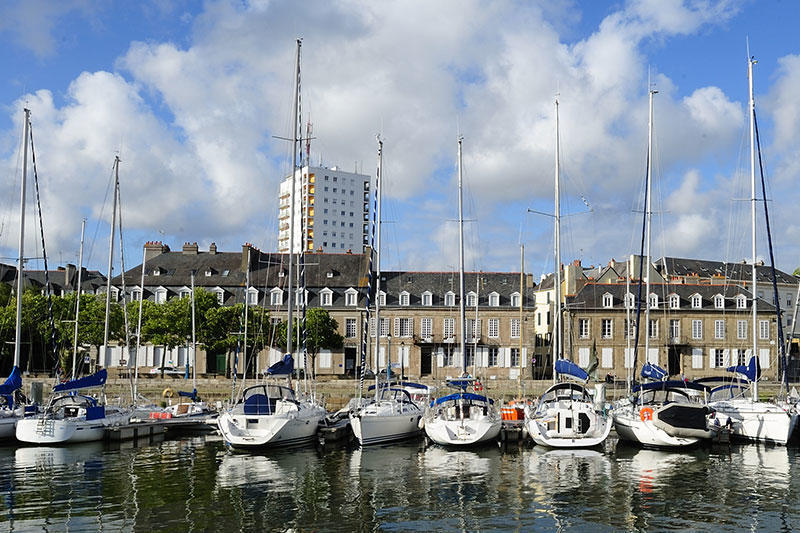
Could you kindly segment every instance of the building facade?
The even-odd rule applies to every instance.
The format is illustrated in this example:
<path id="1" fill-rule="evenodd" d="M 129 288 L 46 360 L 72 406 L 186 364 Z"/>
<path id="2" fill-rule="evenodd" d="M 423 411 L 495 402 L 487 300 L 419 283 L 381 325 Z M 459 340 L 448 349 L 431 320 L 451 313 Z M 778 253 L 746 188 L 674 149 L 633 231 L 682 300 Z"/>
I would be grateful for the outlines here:
<path id="1" fill-rule="evenodd" d="M 343 253 L 347 251 L 361 254 L 368 243 L 370 205 L 370 176 L 343 171 L 335 167 L 328 168 L 324 167 L 304 166 L 296 170 L 294 194 L 294 254 L 303 250 L 321 252 Z M 290 174 L 280 185 L 279 206 L 278 251 L 287 254 L 290 247 L 290 225 L 292 210 L 292 178 Z"/>

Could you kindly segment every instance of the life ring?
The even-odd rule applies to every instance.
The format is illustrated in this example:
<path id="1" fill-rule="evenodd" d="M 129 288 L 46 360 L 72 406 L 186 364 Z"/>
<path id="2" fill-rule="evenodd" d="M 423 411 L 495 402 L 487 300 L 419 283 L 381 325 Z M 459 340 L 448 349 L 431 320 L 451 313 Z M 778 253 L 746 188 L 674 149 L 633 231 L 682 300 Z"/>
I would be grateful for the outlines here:
<path id="1" fill-rule="evenodd" d="M 174 396 L 174 392 L 171 388 L 167 387 L 162 392 L 162 398 L 171 398 Z"/>
<path id="2" fill-rule="evenodd" d="M 653 409 L 650 407 L 645 407 L 640 410 L 640 419 L 643 421 L 652 420 L 653 416 Z"/>

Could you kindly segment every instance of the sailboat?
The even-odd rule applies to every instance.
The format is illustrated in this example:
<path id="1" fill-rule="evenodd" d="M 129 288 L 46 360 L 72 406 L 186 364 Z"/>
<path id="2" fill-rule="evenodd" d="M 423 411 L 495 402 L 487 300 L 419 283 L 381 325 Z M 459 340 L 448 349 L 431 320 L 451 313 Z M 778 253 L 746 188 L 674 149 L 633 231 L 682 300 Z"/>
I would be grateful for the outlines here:
<path id="1" fill-rule="evenodd" d="M 192 334 L 192 392 L 178 391 L 179 402 L 168 406 L 164 410 L 171 418 L 186 419 L 193 419 L 204 425 L 199 427 L 207 427 L 206 422 L 214 418 L 216 414 L 205 401 L 201 400 L 198 396 L 197 390 L 196 367 L 196 354 L 195 301 L 194 271 L 191 272 L 191 312 Z M 182 401 L 185 397 L 188 401 Z"/>
<path id="2" fill-rule="evenodd" d="M 16 393 L 22 386 L 21 372 L 20 368 L 22 304 L 24 261 L 23 257 L 24 249 L 24 230 L 28 151 L 28 135 L 30 123 L 30 110 L 24 108 L 23 146 L 23 168 L 21 184 L 20 216 L 17 283 L 14 358 L 13 366 L 9 376 L 0 387 L 0 397 L 4 403 L 0 409 L 0 440 L 14 439 L 17 421 L 24 416 L 24 407 L 17 404 L 15 400 Z"/>
<path id="3" fill-rule="evenodd" d="M 420 431 L 419 423 L 424 411 L 412 398 L 402 383 L 392 383 L 391 378 L 391 355 L 387 349 L 388 360 L 386 381 L 382 383 L 377 382 L 379 378 L 376 373 L 375 397 L 350 412 L 349 417 L 352 430 L 361 445 L 377 444 L 401 440 L 419 435 Z M 381 278 L 380 261 L 382 169 L 383 142 L 378 136 L 378 163 L 376 179 L 376 198 L 377 208 L 375 233 L 376 237 L 376 295 L 380 294 L 380 282 Z M 375 317 L 376 329 L 375 358 L 377 362 L 380 349 L 380 297 L 375 298 Z"/>
<path id="4" fill-rule="evenodd" d="M 632 389 L 632 396 L 618 401 L 613 410 L 614 425 L 619 438 L 649 447 L 683 447 L 697 444 L 699 440 L 711 436 L 708 426 L 709 409 L 705 404 L 707 387 L 689 381 L 667 380 L 667 372 L 649 361 L 642 367 L 642 377 L 653 379 L 650 383 L 636 384 Z M 645 230 L 646 254 L 644 259 L 639 255 L 639 291 L 641 295 L 642 277 L 646 275 L 645 324 L 649 324 L 649 302 L 651 270 L 650 249 L 650 239 L 653 115 L 653 98 L 657 91 L 649 89 L 649 113 L 647 171 L 645 190 Z M 635 345 L 638 348 L 639 320 L 642 298 L 638 297 L 637 307 L 636 336 Z M 649 354 L 649 334 L 645 334 L 645 354 Z M 633 367 L 635 372 L 636 363 L 634 355 Z M 648 270 L 642 275 L 642 269 Z"/>
<path id="5" fill-rule="evenodd" d="M 789 439 L 797 423 L 797 415 L 786 405 L 759 401 L 758 392 L 759 371 L 757 343 L 757 322 L 756 221 L 756 190 L 755 167 L 756 149 L 755 126 L 755 106 L 753 86 L 753 66 L 757 61 L 748 54 L 749 118 L 750 127 L 751 213 L 752 233 L 751 237 L 752 259 L 752 356 L 747 366 L 738 365 L 727 369 L 742 376 L 744 381 L 722 385 L 712 389 L 709 405 L 716 411 L 714 424 L 730 428 L 734 436 L 749 440 L 770 442 L 785 445 Z M 749 391 L 751 396 L 747 397 Z"/>
<path id="6" fill-rule="evenodd" d="M 290 376 L 294 369 L 294 359 L 292 355 L 293 319 L 293 303 L 292 276 L 294 245 L 294 216 L 295 180 L 297 173 L 298 113 L 301 39 L 297 39 L 295 72 L 294 123 L 290 228 L 287 317 L 287 352 L 282 360 L 269 367 L 267 375 L 276 381 L 248 387 L 243 392 L 240 401 L 217 417 L 217 425 L 225 443 L 231 448 L 248 449 L 264 447 L 282 447 L 310 442 L 315 437 L 320 421 L 326 417 L 326 410 L 312 398 L 297 399 L 291 384 Z M 281 376 L 286 377 L 286 385 L 281 385 L 276 379 Z"/>
<path id="7" fill-rule="evenodd" d="M 459 391 L 436 399 L 427 406 L 424 417 L 421 422 L 427 435 L 434 443 L 451 446 L 466 446 L 490 441 L 496 439 L 502 427 L 502 420 L 493 400 L 475 391 L 476 380 L 467 374 L 467 364 L 465 339 L 466 335 L 463 232 L 462 191 L 462 138 L 458 137 L 458 194 L 459 216 L 460 330 L 460 344 L 463 368 L 463 375 L 459 378 L 447 381 L 447 385 Z M 474 392 L 468 392 L 471 387 Z"/>
<path id="8" fill-rule="evenodd" d="M 86 388 L 104 387 L 107 379 L 107 369 L 102 369 L 92 374 L 81 378 L 77 378 L 55 385 L 52 390 L 52 394 L 42 413 L 34 417 L 29 417 L 19 421 L 16 428 L 16 438 L 23 442 L 39 444 L 84 442 L 104 439 L 106 428 L 129 423 L 131 415 L 131 409 L 107 405 L 90 396 L 80 395 L 76 393 Z M 109 249 L 109 264 L 106 291 L 106 308 L 104 330 L 104 348 L 108 346 L 109 333 L 110 286 L 116 223 L 117 205 L 119 197 L 119 167 L 120 159 L 117 155 L 114 162 L 115 179 L 114 184 L 111 230 Z"/>
<path id="9" fill-rule="evenodd" d="M 555 281 L 554 360 L 553 377 L 554 383 L 533 405 L 529 404 L 525 407 L 525 428 L 536 444 L 557 448 L 591 447 L 601 444 L 609 435 L 612 424 L 604 409 L 602 396 L 598 396 L 599 405 L 596 404 L 584 386 L 589 377 L 586 371 L 571 361 L 564 359 L 561 332 L 561 269 L 560 246 L 560 156 L 558 98 L 555 102 L 556 132 L 555 179 Z M 558 377 L 570 378 L 570 381 L 556 382 Z"/>

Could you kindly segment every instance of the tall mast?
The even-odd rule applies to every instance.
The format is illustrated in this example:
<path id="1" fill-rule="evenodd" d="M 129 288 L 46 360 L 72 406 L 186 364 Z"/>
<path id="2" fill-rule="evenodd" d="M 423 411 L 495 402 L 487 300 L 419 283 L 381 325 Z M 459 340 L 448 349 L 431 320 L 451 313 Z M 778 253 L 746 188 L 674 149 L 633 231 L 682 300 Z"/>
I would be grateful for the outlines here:
<path id="1" fill-rule="evenodd" d="M 76 377 L 76 367 L 78 340 L 78 334 L 79 326 L 78 321 L 80 306 L 82 271 L 82 265 L 84 242 L 86 220 L 85 217 L 82 221 L 79 254 L 77 278 L 76 295 L 75 325 L 74 329 L 73 350 L 72 371 L 71 378 L 73 381 Z"/>
<path id="2" fill-rule="evenodd" d="M 459 135 L 458 140 L 458 203 L 459 225 L 459 271 L 460 275 L 459 282 L 459 290 L 460 334 L 461 352 L 464 375 L 467 371 L 466 363 L 465 340 L 466 329 L 465 320 L 465 304 L 464 300 L 465 294 L 464 265 L 463 224 L 463 203 L 462 196 L 463 176 L 462 153 L 462 147 L 463 137 Z"/>
<path id="3" fill-rule="evenodd" d="M 756 283 L 757 279 L 756 272 L 757 249 L 756 244 L 756 201 L 755 156 L 755 142 L 754 119 L 755 108 L 753 84 L 753 65 L 757 62 L 754 58 L 749 56 L 749 48 L 748 51 L 748 74 L 749 96 L 750 144 L 751 145 L 750 162 L 751 186 L 751 221 L 752 237 L 751 241 L 752 265 L 752 357 L 758 357 L 757 346 L 758 325 L 757 318 L 757 287 Z M 752 392 L 753 401 L 758 401 L 758 383 L 757 379 L 753 381 Z"/>
<path id="4" fill-rule="evenodd" d="M 195 325 L 196 327 L 195 314 L 195 292 L 194 279 L 195 271 L 191 270 L 191 309 L 192 331 L 192 368 L 193 390 L 196 390 L 197 383 L 196 380 L 196 332 Z M 249 271 L 249 264 L 248 266 L 248 273 Z"/>
<path id="5" fill-rule="evenodd" d="M 146 244 L 143 250 L 143 256 L 141 274 L 141 279 L 139 295 L 139 305 L 138 310 L 136 339 L 134 382 L 134 405 L 136 405 L 138 398 L 138 379 L 139 367 L 138 360 L 141 343 L 141 332 L 144 292 L 145 274 L 147 251 Z M 195 274 L 193 270 L 192 275 Z"/>
<path id="6" fill-rule="evenodd" d="M 651 204 L 652 158 L 654 108 L 653 101 L 653 96 L 658 92 L 650 88 L 649 93 L 649 114 L 648 137 L 647 171 L 646 188 L 646 205 L 645 209 L 646 225 L 646 261 L 644 266 L 646 279 L 645 312 L 645 352 L 644 357 L 645 363 L 649 362 L 650 314 L 650 292 L 651 280 L 650 276 L 651 266 L 651 215 L 652 217 Z"/>
<path id="7" fill-rule="evenodd" d="M 296 43 L 295 88 L 294 101 L 292 148 L 292 168 L 290 202 L 290 214 L 288 272 L 288 280 L 287 331 L 286 335 L 287 343 L 287 353 L 293 354 L 293 301 L 295 296 L 293 292 L 293 264 L 294 242 L 295 200 L 296 175 L 297 167 L 298 133 L 298 123 L 299 119 L 298 114 L 299 99 L 300 65 L 301 39 L 297 38 Z"/>
<path id="8" fill-rule="evenodd" d="M 15 338 L 14 367 L 19 367 L 21 357 L 21 331 L 22 309 L 23 280 L 24 262 L 24 231 L 26 191 L 28 151 L 28 141 L 30 122 L 30 109 L 24 109 L 23 152 L 23 170 L 21 186 L 20 205 L 20 219 L 18 253 L 18 271 L 16 303 L 16 319 Z"/>
<path id="9" fill-rule="evenodd" d="M 562 282 L 561 271 L 560 226 L 560 149 L 559 126 L 559 103 L 557 97 L 555 103 L 556 133 L 555 168 L 554 182 L 555 206 L 554 224 L 555 240 L 555 288 L 554 326 L 553 375 L 554 384 L 557 378 L 555 370 L 555 362 L 563 356 L 561 317 L 561 286 Z"/>
<path id="10" fill-rule="evenodd" d="M 378 376 L 381 329 L 380 307 L 381 273 L 381 216 L 382 194 L 382 158 L 383 142 L 379 135 L 377 136 L 378 150 L 378 159 L 376 175 L 376 188 L 375 193 L 376 197 L 375 244 L 376 245 L 375 254 L 376 259 L 375 266 L 376 275 L 375 296 L 375 308 L 376 340 L 374 346 L 375 367 L 376 369 L 375 375 L 376 379 L 375 395 L 376 401 L 378 397 Z M 390 354 L 387 346 L 387 357 L 390 363 Z M 387 370 L 387 383 L 389 380 L 389 373 Z"/>
<path id="11" fill-rule="evenodd" d="M 243 374 L 241 386 L 242 391 L 245 387 L 248 366 L 247 355 L 248 322 L 248 314 L 249 308 L 248 295 L 248 291 L 250 287 L 250 275 L 251 253 L 251 248 L 248 244 L 247 253 L 246 279 L 244 295 L 244 331 L 243 336 L 244 340 L 243 345 Z M 193 325 L 194 323 L 194 307 L 192 307 L 192 313 Z"/>
<path id="12" fill-rule="evenodd" d="M 111 228 L 109 240 L 109 251 L 106 290 L 105 319 L 104 324 L 104 334 L 103 353 L 98 355 L 98 365 L 102 361 L 104 364 L 106 354 L 108 349 L 109 331 L 110 293 L 113 263 L 112 265 L 114 242 L 114 237 L 116 221 L 119 178 L 118 172 L 120 160 L 119 156 L 115 156 L 114 166 L 115 172 L 113 196 Z"/>

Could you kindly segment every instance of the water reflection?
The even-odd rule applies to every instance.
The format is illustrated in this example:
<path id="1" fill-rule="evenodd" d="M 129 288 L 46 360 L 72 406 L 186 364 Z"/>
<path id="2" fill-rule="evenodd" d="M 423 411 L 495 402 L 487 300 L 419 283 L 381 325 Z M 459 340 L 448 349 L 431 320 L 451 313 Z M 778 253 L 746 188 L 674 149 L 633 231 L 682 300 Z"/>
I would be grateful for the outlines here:
<path id="1" fill-rule="evenodd" d="M 0 498 L 5 508 L 0 517 L 0 530 L 95 531 L 175 530 L 180 531 L 322 530 L 327 531 L 400 530 L 566 530 L 739 530 L 789 531 L 800 525 L 799 485 L 793 478 L 797 460 L 797 448 L 740 445 L 670 452 L 641 449 L 614 443 L 600 450 L 550 450 L 539 447 L 512 447 L 505 449 L 453 450 L 413 443 L 359 449 L 311 447 L 257 454 L 231 454 L 215 436 L 199 436 L 142 444 L 139 448 L 113 447 L 97 443 L 66 447 L 0 448 Z"/>

